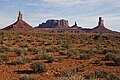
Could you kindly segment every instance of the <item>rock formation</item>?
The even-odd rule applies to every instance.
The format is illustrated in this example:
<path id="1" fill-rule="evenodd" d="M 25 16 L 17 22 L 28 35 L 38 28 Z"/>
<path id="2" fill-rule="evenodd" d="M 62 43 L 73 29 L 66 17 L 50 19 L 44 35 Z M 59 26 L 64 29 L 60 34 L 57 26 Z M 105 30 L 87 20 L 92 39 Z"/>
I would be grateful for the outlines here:
<path id="1" fill-rule="evenodd" d="M 102 17 L 99 17 L 99 19 L 98 26 L 92 29 L 94 30 L 90 31 L 93 33 L 112 33 L 112 31 L 106 28 L 105 28 L 104 24 L 104 20 L 102 20 Z"/>
<path id="2" fill-rule="evenodd" d="M 3 30 L 15 30 L 22 31 L 31 30 L 32 28 L 32 26 L 31 26 L 27 23 L 24 21 L 23 22 L 23 17 L 22 19 L 23 15 L 19 10 L 19 14 L 16 22 L 7 27 L 3 28 Z"/>
<path id="3" fill-rule="evenodd" d="M 69 21 L 65 20 L 61 19 L 63 20 L 47 20 L 46 23 L 39 24 L 39 26 L 35 28 L 67 28 L 68 26 L 68 22 Z"/>
<path id="4" fill-rule="evenodd" d="M 77 22 L 75 22 L 75 24 L 71 27 L 69 28 L 76 29 L 83 29 L 77 25 Z"/>

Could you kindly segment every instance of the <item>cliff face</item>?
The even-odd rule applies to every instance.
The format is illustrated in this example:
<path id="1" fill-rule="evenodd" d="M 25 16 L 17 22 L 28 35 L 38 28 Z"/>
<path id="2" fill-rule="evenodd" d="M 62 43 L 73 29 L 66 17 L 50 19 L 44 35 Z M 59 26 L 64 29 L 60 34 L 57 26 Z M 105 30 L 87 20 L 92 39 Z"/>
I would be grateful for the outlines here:
<path id="1" fill-rule="evenodd" d="M 19 13 L 18 18 L 16 22 L 12 24 L 7 27 L 3 28 L 3 30 L 20 30 L 18 31 L 23 30 L 21 31 L 25 30 L 23 31 L 30 30 L 32 29 L 32 26 L 31 26 L 27 23 L 24 21 L 23 20 L 23 15 L 19 10 Z"/>
<path id="2" fill-rule="evenodd" d="M 63 20 L 47 20 L 46 23 L 39 24 L 39 26 L 35 28 L 67 28 L 68 26 L 68 22 L 69 21 L 65 20 L 61 19 Z"/>

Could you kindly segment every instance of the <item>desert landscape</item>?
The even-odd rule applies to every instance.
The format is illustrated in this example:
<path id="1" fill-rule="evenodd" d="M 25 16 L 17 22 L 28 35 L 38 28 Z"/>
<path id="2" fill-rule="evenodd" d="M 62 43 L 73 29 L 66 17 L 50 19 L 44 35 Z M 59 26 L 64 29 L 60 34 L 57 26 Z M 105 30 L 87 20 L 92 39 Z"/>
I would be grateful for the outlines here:
<path id="1" fill-rule="evenodd" d="M 30 1 L 24 0 L 23 2 L 18 0 L 14 1 L 8 0 L 0 0 L 0 58 L 0 80 L 120 80 L 120 30 L 119 25 L 120 18 L 119 11 L 120 5 L 118 0 L 109 0 L 107 1 L 99 0 L 93 1 L 95 0 L 38 0 L 32 1 L 34 0 L 28 0 Z M 14 21 L 17 11 L 18 13 L 17 20 L 12 23 Z M 23 18 L 25 13 L 25 19 Z M 72 26 L 71 23 L 75 23 Z M 97 26 L 91 26 L 95 24 Z M 24 14 L 21 12 L 23 10 Z"/>
<path id="2" fill-rule="evenodd" d="M 21 12 L 20 11 L 18 17 L 17 21 L 13 24 L 0 30 L 0 80 L 120 80 L 120 37 L 119 32 L 115 32 L 104 27 L 104 23 L 100 16 L 98 26 L 94 28 L 91 32 L 86 32 L 82 29 L 77 27 L 77 23 L 71 28 L 65 26 L 53 28 L 34 28 L 24 21 L 23 21 Z M 51 32 L 51 29 L 55 31 L 56 29 L 56 32 Z M 71 32 L 67 32 L 68 30 L 73 31 Z M 79 31 L 81 32 L 76 32 Z"/>
<path id="3" fill-rule="evenodd" d="M 83 34 L 53 33 L 43 33 L 25 32 L 5 31 L 0 31 L 0 80 L 120 80 L 120 35 L 104 34 Z"/>

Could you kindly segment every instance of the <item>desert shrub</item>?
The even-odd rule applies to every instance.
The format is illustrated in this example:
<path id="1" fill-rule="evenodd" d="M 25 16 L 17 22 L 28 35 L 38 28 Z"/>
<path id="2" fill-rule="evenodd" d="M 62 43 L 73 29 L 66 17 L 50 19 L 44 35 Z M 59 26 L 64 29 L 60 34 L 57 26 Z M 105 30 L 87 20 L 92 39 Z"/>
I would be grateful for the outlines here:
<path id="1" fill-rule="evenodd" d="M 66 49 L 70 48 L 69 47 L 68 45 L 70 44 L 64 43 L 63 43 L 61 47 L 65 48 Z"/>
<path id="2" fill-rule="evenodd" d="M 5 43 L 1 40 L 0 39 L 0 44 L 4 44 Z"/>
<path id="3" fill-rule="evenodd" d="M 60 57 L 62 58 L 59 58 L 55 61 L 58 62 L 63 62 L 64 60 L 64 58 Z"/>
<path id="4" fill-rule="evenodd" d="M 18 47 L 24 48 L 28 48 L 30 46 L 27 44 L 23 44 Z"/>
<path id="5" fill-rule="evenodd" d="M 48 69 L 45 63 L 39 62 L 35 62 L 31 64 L 31 68 L 33 69 L 35 73 L 39 73 L 46 72 Z"/>
<path id="6" fill-rule="evenodd" d="M 52 42 L 48 42 L 43 44 L 46 46 L 52 45 Z"/>
<path id="7" fill-rule="evenodd" d="M 33 48 L 28 48 L 28 51 L 31 52 L 35 53 L 37 49 L 38 48 L 31 47 Z"/>
<path id="8" fill-rule="evenodd" d="M 119 54 L 120 52 L 120 50 L 118 49 L 112 48 L 114 49 L 105 49 L 103 52 L 103 54 L 110 53 Z"/>
<path id="9" fill-rule="evenodd" d="M 68 53 L 64 51 L 60 51 L 59 54 L 62 55 L 66 55 Z"/>
<path id="10" fill-rule="evenodd" d="M 120 77 L 115 74 L 105 70 L 95 70 L 94 73 L 93 73 L 88 77 L 86 77 L 87 80 L 91 79 L 90 80 L 96 79 L 94 80 L 99 79 L 101 80 L 101 78 L 104 78 L 106 80 L 120 80 Z"/>
<path id="11" fill-rule="evenodd" d="M 111 60 L 109 61 L 113 60 L 114 56 L 115 57 L 117 56 L 113 53 L 107 53 L 103 59 L 101 60 Z"/>
<path id="12" fill-rule="evenodd" d="M 85 48 L 81 48 L 79 49 L 80 53 L 93 54 L 96 52 L 92 49 Z"/>
<path id="13" fill-rule="evenodd" d="M 5 44 L 5 46 L 10 47 L 13 45 L 11 44 Z"/>
<path id="14" fill-rule="evenodd" d="M 12 61 L 11 64 L 14 65 L 23 64 L 32 62 L 33 61 L 29 58 L 24 56 L 25 57 L 22 57 L 15 61 Z"/>
<path id="15" fill-rule="evenodd" d="M 116 65 L 120 66 L 120 57 L 114 57 L 113 60 Z"/>
<path id="16" fill-rule="evenodd" d="M 27 42 L 31 43 L 34 42 L 34 39 L 30 38 L 32 39 L 27 39 Z"/>
<path id="17" fill-rule="evenodd" d="M 97 42 L 95 43 L 96 47 L 97 50 L 101 50 L 102 48 L 102 44 L 101 46 L 100 42 Z"/>
<path id="18" fill-rule="evenodd" d="M 103 49 L 99 49 L 98 51 L 98 49 L 94 49 L 94 53 L 99 54 L 107 54 L 103 52 L 105 51 Z"/>
<path id="19" fill-rule="evenodd" d="M 106 78 L 109 73 L 108 71 L 104 70 L 95 70 L 93 74 L 89 76 L 91 77 L 89 78 L 96 78 L 94 79 L 99 78 Z"/>
<path id="20" fill-rule="evenodd" d="M 120 76 L 119 76 L 115 74 L 110 73 L 106 78 L 108 80 L 120 80 Z"/>
<path id="21" fill-rule="evenodd" d="M 38 54 L 40 55 L 35 55 L 37 56 L 33 59 L 36 60 L 47 60 L 47 58 L 51 55 L 45 54 Z"/>
<path id="22" fill-rule="evenodd" d="M 6 55 L 0 55 L 0 64 L 3 64 L 7 62 L 8 60 L 8 56 Z"/>
<path id="23" fill-rule="evenodd" d="M 52 56 L 48 56 L 47 59 L 49 63 L 51 63 L 55 61 L 55 58 Z"/>
<path id="24" fill-rule="evenodd" d="M 22 35 L 18 35 L 17 38 L 21 39 L 25 36 Z"/>
<path id="25" fill-rule="evenodd" d="M 16 42 L 20 42 L 21 40 L 20 39 L 16 37 L 15 40 Z"/>
<path id="26" fill-rule="evenodd" d="M 67 70 L 63 71 L 58 74 L 58 76 L 63 77 L 69 77 L 73 76 L 76 72 L 83 72 L 84 71 L 83 67 L 85 66 L 80 66 Z"/>
<path id="27" fill-rule="evenodd" d="M 109 39 L 108 36 L 104 35 L 101 36 L 103 40 L 108 40 Z"/>
<path id="28" fill-rule="evenodd" d="M 67 55 L 68 57 L 73 59 L 76 58 L 77 55 L 77 51 L 72 49 L 67 51 Z"/>
<path id="29" fill-rule="evenodd" d="M 72 76 L 67 78 L 69 79 L 67 80 L 87 80 L 83 77 L 79 76 Z"/>
<path id="30" fill-rule="evenodd" d="M 15 53 L 18 55 L 26 55 L 27 53 L 27 49 L 23 48 L 17 48 L 19 49 L 15 49 Z"/>
<path id="31" fill-rule="evenodd" d="M 59 50 L 64 50 L 66 49 L 61 46 L 56 46 L 58 47 L 54 47 L 54 49 L 57 53 Z"/>
<path id="32" fill-rule="evenodd" d="M 79 58 L 82 60 L 86 60 L 91 58 L 91 55 L 89 54 L 82 54 L 82 56 L 81 54 Z"/>
<path id="33" fill-rule="evenodd" d="M 84 71 L 83 67 L 84 69 L 84 66 L 79 66 L 77 67 L 76 67 L 72 69 L 71 69 L 74 73 L 79 72 L 83 72 Z"/>
<path id="34" fill-rule="evenodd" d="M 9 52 L 13 52 L 14 51 L 13 48 L 11 48 L 7 46 L 3 45 L 0 49 L 1 54 L 2 53 Z"/>
<path id="35" fill-rule="evenodd" d="M 57 75 L 61 77 L 69 77 L 73 76 L 74 73 L 72 71 L 68 70 L 61 72 L 58 74 Z"/>
<path id="36" fill-rule="evenodd" d="M 47 51 L 45 52 L 55 52 L 54 48 L 49 48 L 45 50 Z"/>
<path id="37" fill-rule="evenodd" d="M 100 39 L 100 35 L 93 35 L 93 39 L 95 40 L 99 40 Z"/>
<path id="38" fill-rule="evenodd" d="M 42 47 L 43 48 L 37 48 L 34 53 L 37 54 L 46 54 L 46 49 Z"/>
<path id="39" fill-rule="evenodd" d="M 38 80 L 38 79 L 33 77 L 27 76 L 20 76 L 19 80 Z"/>

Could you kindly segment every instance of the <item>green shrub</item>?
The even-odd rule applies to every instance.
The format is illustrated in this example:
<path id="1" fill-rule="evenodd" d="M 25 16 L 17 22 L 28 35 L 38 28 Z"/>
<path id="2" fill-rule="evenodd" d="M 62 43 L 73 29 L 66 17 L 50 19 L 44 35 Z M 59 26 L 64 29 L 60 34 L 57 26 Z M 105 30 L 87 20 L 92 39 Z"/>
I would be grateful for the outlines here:
<path id="1" fill-rule="evenodd" d="M 35 62 L 31 64 L 31 68 L 33 69 L 35 73 L 39 73 L 46 72 L 48 69 L 45 63 L 37 62 Z"/>
<path id="2" fill-rule="evenodd" d="M 18 79 L 21 80 L 38 80 L 38 79 L 33 77 L 27 76 L 22 76 Z"/>

